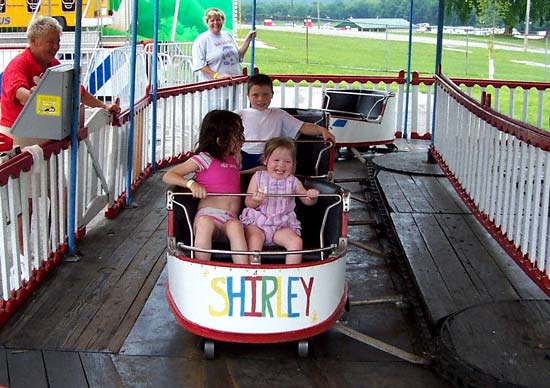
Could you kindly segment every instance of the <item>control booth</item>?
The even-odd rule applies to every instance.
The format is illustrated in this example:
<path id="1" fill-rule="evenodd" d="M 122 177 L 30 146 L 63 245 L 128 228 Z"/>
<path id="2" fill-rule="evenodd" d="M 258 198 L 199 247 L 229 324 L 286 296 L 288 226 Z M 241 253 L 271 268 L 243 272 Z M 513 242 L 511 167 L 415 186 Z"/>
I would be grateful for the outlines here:
<path id="1" fill-rule="evenodd" d="M 27 137 L 45 139 L 61 140 L 69 136 L 71 132 L 72 112 L 73 79 L 74 69 L 73 64 L 61 64 L 47 69 L 14 123 L 11 129 L 12 134 L 21 137 Z"/>

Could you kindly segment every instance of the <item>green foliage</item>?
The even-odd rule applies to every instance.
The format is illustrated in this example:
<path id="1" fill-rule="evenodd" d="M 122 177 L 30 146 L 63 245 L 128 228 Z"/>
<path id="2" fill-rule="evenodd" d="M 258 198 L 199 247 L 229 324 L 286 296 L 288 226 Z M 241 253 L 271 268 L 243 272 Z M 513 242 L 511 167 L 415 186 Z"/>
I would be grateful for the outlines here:
<path id="1" fill-rule="evenodd" d="M 304 17 L 320 18 L 323 22 L 344 20 L 350 17 L 357 18 L 403 18 L 408 19 L 410 2 L 401 0 L 326 0 L 322 2 L 298 0 L 294 0 L 291 7 L 288 0 L 277 0 L 273 1 L 256 1 L 256 14 L 258 19 L 267 18 L 275 18 L 300 23 Z M 435 24 L 437 20 L 438 0 L 424 0 L 414 2 L 414 10 L 413 23 L 428 22 Z M 251 0 L 242 0 L 243 20 L 251 20 Z M 319 4 L 319 14 L 316 8 Z"/>
<path id="2" fill-rule="evenodd" d="M 257 21 L 266 18 L 272 18 L 300 24 L 306 16 L 320 19 L 320 23 L 340 21 L 350 18 L 400 18 L 409 19 L 409 13 L 410 1 L 398 0 L 325 0 L 321 1 L 313 0 L 294 0 L 290 2 L 286 0 L 265 1 L 257 0 L 256 5 Z M 487 26 L 493 25 L 493 21 L 496 26 L 505 26 L 509 32 L 513 27 L 521 29 L 525 22 L 526 0 L 445 0 L 445 25 L 462 25 L 481 26 L 483 22 Z M 414 1 L 412 23 L 428 22 L 432 25 L 437 25 L 439 0 Z M 531 0 L 531 20 L 535 29 L 545 28 L 550 19 L 550 0 Z M 252 0 L 242 0 L 242 20 L 248 23 L 251 19 Z"/>

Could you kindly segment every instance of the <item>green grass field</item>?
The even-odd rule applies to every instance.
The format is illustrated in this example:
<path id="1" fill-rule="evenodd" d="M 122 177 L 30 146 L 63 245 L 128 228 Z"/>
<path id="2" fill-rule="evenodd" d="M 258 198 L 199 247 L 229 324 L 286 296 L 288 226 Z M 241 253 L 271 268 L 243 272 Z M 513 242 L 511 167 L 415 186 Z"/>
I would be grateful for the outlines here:
<path id="1" fill-rule="evenodd" d="M 255 63 L 263 72 L 280 74 L 284 73 L 305 74 L 343 74 L 356 75 L 394 73 L 407 67 L 408 42 L 324 35 L 306 34 L 305 29 L 300 32 L 285 32 L 262 29 L 258 31 L 257 40 L 273 48 L 264 48 L 258 44 L 255 53 Z M 485 42 L 489 40 L 478 36 L 469 38 L 468 53 L 463 46 L 448 45 L 449 39 L 465 41 L 465 37 L 460 35 L 444 37 L 442 64 L 444 73 L 452 77 L 488 78 L 488 48 L 472 47 L 475 42 Z M 494 52 L 495 70 L 494 79 L 534 81 L 545 82 L 545 60 L 550 63 L 550 56 L 546 59 L 544 52 L 534 53 L 519 51 L 510 51 L 497 48 Z M 414 42 L 412 49 L 411 70 L 429 74 L 433 74 L 435 66 L 435 44 Z M 521 39 L 509 37 L 495 37 L 495 44 L 502 44 L 521 49 L 523 43 Z M 530 48 L 537 48 L 544 51 L 544 40 L 530 41 Z M 550 81 L 550 66 L 546 71 L 546 81 Z M 526 65 L 516 61 L 527 61 L 537 65 Z M 421 34 L 422 36 L 434 38 L 434 34 Z"/>
<path id="2" fill-rule="evenodd" d="M 382 75 L 387 74 L 395 76 L 398 70 L 407 70 L 408 42 L 310 34 L 306 35 L 305 30 L 298 32 L 285 32 L 260 29 L 257 35 L 258 42 L 255 52 L 255 65 L 262 72 L 270 74 L 301 74 Z M 549 61 L 544 52 L 545 40 L 529 41 L 529 48 L 539 48 L 541 53 L 522 52 L 522 39 L 508 37 L 495 37 L 495 44 L 519 48 L 521 51 L 511 51 L 498 48 L 494 49 L 495 79 L 544 82 L 550 79 L 550 67 L 545 71 L 545 61 Z M 469 44 L 467 54 L 464 46 L 450 45 L 449 39 L 465 41 L 467 37 L 451 35 L 444 38 L 442 58 L 443 73 L 450 77 L 488 79 L 488 48 L 472 47 L 475 42 L 486 42 L 488 37 L 469 37 Z M 419 72 L 424 76 L 434 75 L 436 44 L 414 42 L 412 49 L 411 70 Z M 527 122 L 536 126 L 537 116 L 537 101 L 538 91 L 533 89 L 529 93 L 529 104 Z M 545 93 L 542 128 L 549 129 L 548 116 L 550 109 L 549 91 Z M 520 118 L 523 104 L 523 93 L 516 91 L 514 98 L 514 111 Z M 509 101 L 508 93 L 501 93 L 499 107 L 503 113 L 508 113 Z M 481 90 L 477 87 L 473 93 L 474 97 L 479 98 Z M 239 35 L 244 37 L 245 31 L 240 31 Z M 421 34 L 432 38 L 434 34 Z M 495 92 L 489 87 L 488 93 Z M 248 56 L 244 61 L 250 61 Z"/>
<path id="3" fill-rule="evenodd" d="M 395 76 L 399 70 L 406 70 L 408 58 L 407 33 L 397 33 L 406 41 L 371 39 L 333 35 L 306 34 L 306 30 L 302 29 L 298 32 L 284 32 L 262 28 L 258 30 L 255 54 L 255 65 L 261 72 L 269 74 L 380 75 L 388 75 Z M 529 48 L 539 52 L 523 52 L 523 39 L 506 36 L 494 36 L 495 47 L 494 54 L 495 72 L 493 79 L 542 82 L 550 82 L 550 56 L 545 40 L 529 40 Z M 489 42 L 489 37 L 470 35 L 445 35 L 443 43 L 442 68 L 445 75 L 452 78 L 488 79 L 488 60 L 489 50 L 485 47 L 473 47 L 477 44 Z M 434 73 L 436 49 L 435 43 L 422 43 L 414 42 L 412 46 L 411 71 L 417 71 L 423 76 L 431 77 Z M 538 91 L 533 89 L 529 93 L 529 102 L 527 122 L 533 125 L 537 125 Z M 544 92 L 542 128 L 550 131 L 550 92 Z M 514 112 L 520 119 L 523 106 L 523 92 L 516 90 L 514 96 Z M 507 93 L 502 92 L 499 102 L 500 112 L 508 113 L 509 109 L 510 99 Z M 434 39 L 436 35 L 427 33 L 415 33 L 415 36 Z M 473 97 L 480 98 L 481 88 L 474 88 Z M 240 29 L 237 36 L 243 38 L 249 30 Z M 250 62 L 250 49 L 244 62 Z M 499 48 L 500 45 L 510 48 L 510 50 Z M 494 93 L 493 88 L 487 88 L 489 93 Z M 455 44 L 451 41 L 459 41 L 463 44 Z"/>

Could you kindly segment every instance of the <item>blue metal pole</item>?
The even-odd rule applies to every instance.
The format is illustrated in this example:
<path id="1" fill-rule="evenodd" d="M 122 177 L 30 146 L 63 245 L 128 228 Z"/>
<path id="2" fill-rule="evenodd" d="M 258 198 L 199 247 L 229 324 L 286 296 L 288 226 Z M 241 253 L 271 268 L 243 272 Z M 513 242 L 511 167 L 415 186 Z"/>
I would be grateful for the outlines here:
<path id="1" fill-rule="evenodd" d="M 403 135 L 405 139 L 408 137 L 408 114 L 409 102 L 410 80 L 411 67 L 412 45 L 412 27 L 413 7 L 414 1 L 412 0 L 410 1 L 409 20 L 409 28 L 408 51 L 407 69 L 406 84 L 406 99 L 405 104 L 404 127 L 404 133 Z"/>
<path id="2" fill-rule="evenodd" d="M 75 44 L 74 69 L 73 77 L 72 102 L 71 142 L 70 167 L 68 209 L 68 234 L 69 254 L 73 255 L 76 249 L 75 237 L 76 185 L 77 174 L 78 146 L 79 115 L 80 101 L 80 68 L 81 46 L 81 29 L 82 7 L 82 0 L 76 0 Z"/>
<path id="3" fill-rule="evenodd" d="M 438 15 L 438 27 L 436 43 L 436 50 L 435 73 L 436 75 L 440 73 L 441 69 L 442 55 L 443 29 L 444 19 L 444 0 L 439 0 Z M 432 127 L 431 146 L 434 146 L 436 131 L 436 117 L 437 95 L 437 86 L 434 90 L 434 102 L 432 114 Z"/>
<path id="4" fill-rule="evenodd" d="M 157 103 L 158 79 L 158 33 L 159 9 L 158 4 L 159 0 L 154 0 L 154 7 L 153 30 L 152 73 L 152 109 L 153 107 L 152 116 L 152 131 L 151 135 L 152 139 L 151 144 L 151 168 L 153 174 L 156 170 L 156 143 L 157 109 L 158 101 Z"/>
<path id="5" fill-rule="evenodd" d="M 251 62 L 249 76 L 251 76 L 254 74 L 255 58 L 255 36 L 254 36 L 251 43 Z M 252 5 L 252 13 L 251 28 L 253 32 L 256 28 L 256 0 L 253 0 Z"/>
<path id="6" fill-rule="evenodd" d="M 131 35 L 130 75 L 129 106 L 129 120 L 128 143 L 127 172 L 126 177 L 126 204 L 128 207 L 131 203 L 131 186 L 133 154 L 133 144 L 134 124 L 135 120 L 134 116 L 135 112 L 134 106 L 135 92 L 135 80 L 136 58 L 137 34 L 138 2 L 138 0 L 133 0 L 132 12 Z"/>

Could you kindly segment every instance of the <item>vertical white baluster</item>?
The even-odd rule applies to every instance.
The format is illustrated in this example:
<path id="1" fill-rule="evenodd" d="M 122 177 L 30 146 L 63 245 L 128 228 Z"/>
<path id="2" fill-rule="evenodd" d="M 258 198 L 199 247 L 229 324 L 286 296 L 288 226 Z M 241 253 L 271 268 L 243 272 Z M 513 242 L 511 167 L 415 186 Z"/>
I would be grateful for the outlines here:
<path id="1" fill-rule="evenodd" d="M 532 222 L 533 194 L 533 190 L 535 175 L 535 156 L 536 148 L 530 145 L 528 148 L 527 173 L 526 192 L 524 197 L 525 205 L 523 232 L 521 243 L 521 250 L 523 254 L 527 254 L 529 250 L 530 237 Z M 530 258 L 531 262 L 534 262 L 535 258 Z"/>
<path id="2" fill-rule="evenodd" d="M 522 121 L 526 123 L 527 122 L 528 112 L 528 105 L 529 89 L 523 89 L 523 98 L 522 117 Z"/>
<path id="3" fill-rule="evenodd" d="M 550 277 L 550 255 L 547 254 L 550 250 L 549 243 L 548 231 L 550 199 L 550 185 L 546 181 L 550 176 L 550 155 L 548 151 L 544 151 L 543 154 L 544 176 L 545 181 L 543 187 L 543 192 L 541 201 L 541 226 L 539 229 L 539 236 L 540 246 L 538 264 L 538 268 L 542 271 L 546 271 L 546 275 Z"/>
<path id="4" fill-rule="evenodd" d="M 535 149 L 534 182 L 532 201 L 533 202 L 531 216 L 531 222 L 532 226 L 530 230 L 529 256 L 532 263 L 538 262 L 542 259 L 539 255 L 540 248 L 537 239 L 539 236 L 539 225 L 541 210 L 540 206 L 542 193 L 542 181 L 544 178 L 542 174 L 544 160 L 543 159 L 543 151 L 539 148 Z M 540 241 L 540 245 L 544 243 L 544 241 Z"/>

